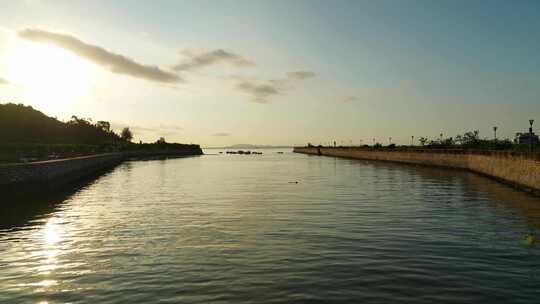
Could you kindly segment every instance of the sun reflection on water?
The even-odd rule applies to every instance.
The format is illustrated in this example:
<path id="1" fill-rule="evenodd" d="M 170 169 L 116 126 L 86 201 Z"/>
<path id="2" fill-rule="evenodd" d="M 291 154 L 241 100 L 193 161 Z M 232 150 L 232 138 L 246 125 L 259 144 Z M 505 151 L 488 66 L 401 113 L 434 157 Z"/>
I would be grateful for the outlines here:
<path id="1" fill-rule="evenodd" d="M 58 218 L 52 217 L 54 218 L 49 219 L 46 224 L 44 228 L 44 238 L 47 245 L 54 245 L 58 243 L 61 239 L 60 230 L 58 226 Z"/>
<path id="2" fill-rule="evenodd" d="M 59 285 L 58 280 L 48 279 L 59 266 L 58 256 L 59 256 L 61 252 L 59 245 L 62 240 L 62 229 L 60 224 L 61 220 L 57 217 L 51 217 L 46 222 L 43 228 L 39 233 L 39 238 L 42 244 L 41 257 L 41 265 L 35 268 L 39 274 L 37 282 L 26 284 L 26 286 L 38 287 L 34 292 L 43 292 L 52 287 Z M 46 301 L 38 303 L 47 303 Z"/>

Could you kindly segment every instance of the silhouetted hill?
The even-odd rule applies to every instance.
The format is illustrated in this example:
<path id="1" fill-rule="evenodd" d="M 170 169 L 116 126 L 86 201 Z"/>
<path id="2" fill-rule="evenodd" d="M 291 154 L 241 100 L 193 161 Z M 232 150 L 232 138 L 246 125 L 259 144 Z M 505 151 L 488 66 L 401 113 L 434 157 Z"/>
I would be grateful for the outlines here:
<path id="1" fill-rule="evenodd" d="M 30 107 L 19 104 L 7 103 L 9 104 L 0 104 L 0 143 L 30 143 L 53 144 L 90 144 L 97 145 L 111 143 L 116 140 L 120 140 L 119 136 L 110 130 L 108 122 L 100 122 L 93 124 L 89 121 L 73 116 L 71 120 L 65 123 L 53 118 L 47 116 L 41 112 Z"/>
<path id="2" fill-rule="evenodd" d="M 61 158 L 95 154 L 109 152 L 127 152 L 131 155 L 150 157 L 162 155 L 191 155 L 202 154 L 199 145 L 190 145 L 175 143 L 167 143 L 163 137 L 154 143 L 136 144 L 130 142 L 131 137 L 119 136 L 110 129 L 110 122 L 100 121 L 94 123 L 89 119 L 83 119 L 73 116 L 69 122 L 62 122 L 48 116 L 30 106 L 19 104 L 7 103 L 9 104 L 0 104 L 0 163 L 21 162 Z"/>

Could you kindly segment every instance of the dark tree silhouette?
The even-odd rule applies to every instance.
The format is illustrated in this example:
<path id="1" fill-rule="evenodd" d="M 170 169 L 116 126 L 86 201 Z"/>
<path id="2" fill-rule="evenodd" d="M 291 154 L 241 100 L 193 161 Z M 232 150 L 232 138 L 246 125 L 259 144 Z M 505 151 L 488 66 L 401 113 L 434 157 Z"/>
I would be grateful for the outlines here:
<path id="1" fill-rule="evenodd" d="M 73 116 L 68 122 L 64 123 L 54 118 L 49 117 L 29 106 L 25 106 L 21 104 L 7 103 L 9 104 L 0 104 L 0 143 L 29 143 L 52 144 L 89 144 L 94 145 L 109 144 L 120 138 L 118 135 L 110 131 L 110 124 L 107 122 L 99 122 L 95 125 L 91 123 L 88 119 L 84 119 Z"/>
<path id="2" fill-rule="evenodd" d="M 8 104 L 0 104 L 0 163 L 50 159 L 86 155 L 116 151 L 135 151 L 186 150 L 200 151 L 200 147 L 196 145 L 190 145 L 175 143 L 168 143 L 162 138 L 157 142 L 161 144 L 134 144 L 130 142 L 133 138 L 133 134 L 129 128 L 123 132 L 121 137 L 110 129 L 110 122 L 100 121 L 94 124 L 91 119 L 73 116 L 66 123 L 47 116 L 31 107 L 20 104 L 6 103 Z"/>
<path id="3" fill-rule="evenodd" d="M 125 127 L 121 132 L 121 137 L 124 141 L 128 142 L 132 142 L 131 141 L 133 137 L 133 134 L 129 128 L 130 127 Z"/>
<path id="4" fill-rule="evenodd" d="M 110 123 L 106 121 L 98 121 L 96 124 L 96 128 L 100 129 L 106 132 L 110 132 Z"/>

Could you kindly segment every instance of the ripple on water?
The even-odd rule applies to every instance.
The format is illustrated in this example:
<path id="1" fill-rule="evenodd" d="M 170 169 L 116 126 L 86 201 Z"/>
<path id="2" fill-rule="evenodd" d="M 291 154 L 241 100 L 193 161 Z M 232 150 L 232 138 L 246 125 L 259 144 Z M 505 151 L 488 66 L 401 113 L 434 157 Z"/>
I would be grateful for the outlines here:
<path id="1" fill-rule="evenodd" d="M 407 302 L 416 303 L 497 302 L 537 303 L 540 293 L 540 248 L 525 245 L 521 238 L 528 232 L 540 234 L 540 200 L 470 173 L 382 163 L 269 152 L 257 157 L 230 155 L 125 163 L 93 182 L 71 191 L 17 203 L 31 206 L 15 212 L 20 218 L 0 212 L 0 219 L 7 218 L 0 227 L 0 303 L 129 303 L 135 302 L 194 303 L 291 303 L 365 302 L 372 303 Z"/>

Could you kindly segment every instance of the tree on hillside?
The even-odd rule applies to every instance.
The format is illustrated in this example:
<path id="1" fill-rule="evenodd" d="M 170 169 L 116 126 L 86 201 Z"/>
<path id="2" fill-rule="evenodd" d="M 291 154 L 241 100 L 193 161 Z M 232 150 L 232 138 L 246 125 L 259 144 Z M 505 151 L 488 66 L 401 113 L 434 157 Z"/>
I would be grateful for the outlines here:
<path id="1" fill-rule="evenodd" d="M 124 127 L 121 133 L 121 138 L 127 142 L 130 142 L 132 140 L 133 136 L 133 134 L 129 128 L 130 127 Z"/>
<path id="2" fill-rule="evenodd" d="M 91 123 L 90 119 L 80 118 L 74 115 L 68 122 L 62 122 L 28 106 L 20 104 L 6 103 L 8 104 L 0 104 L 0 141 L 3 143 L 29 143 L 52 144 L 83 144 L 98 145 L 109 144 L 120 137 L 113 132 L 106 130 L 106 124 L 99 125 Z"/>
<path id="3" fill-rule="evenodd" d="M 97 128 L 106 132 L 109 132 L 110 130 L 110 123 L 106 121 L 98 121 L 96 124 L 96 128 Z"/>

